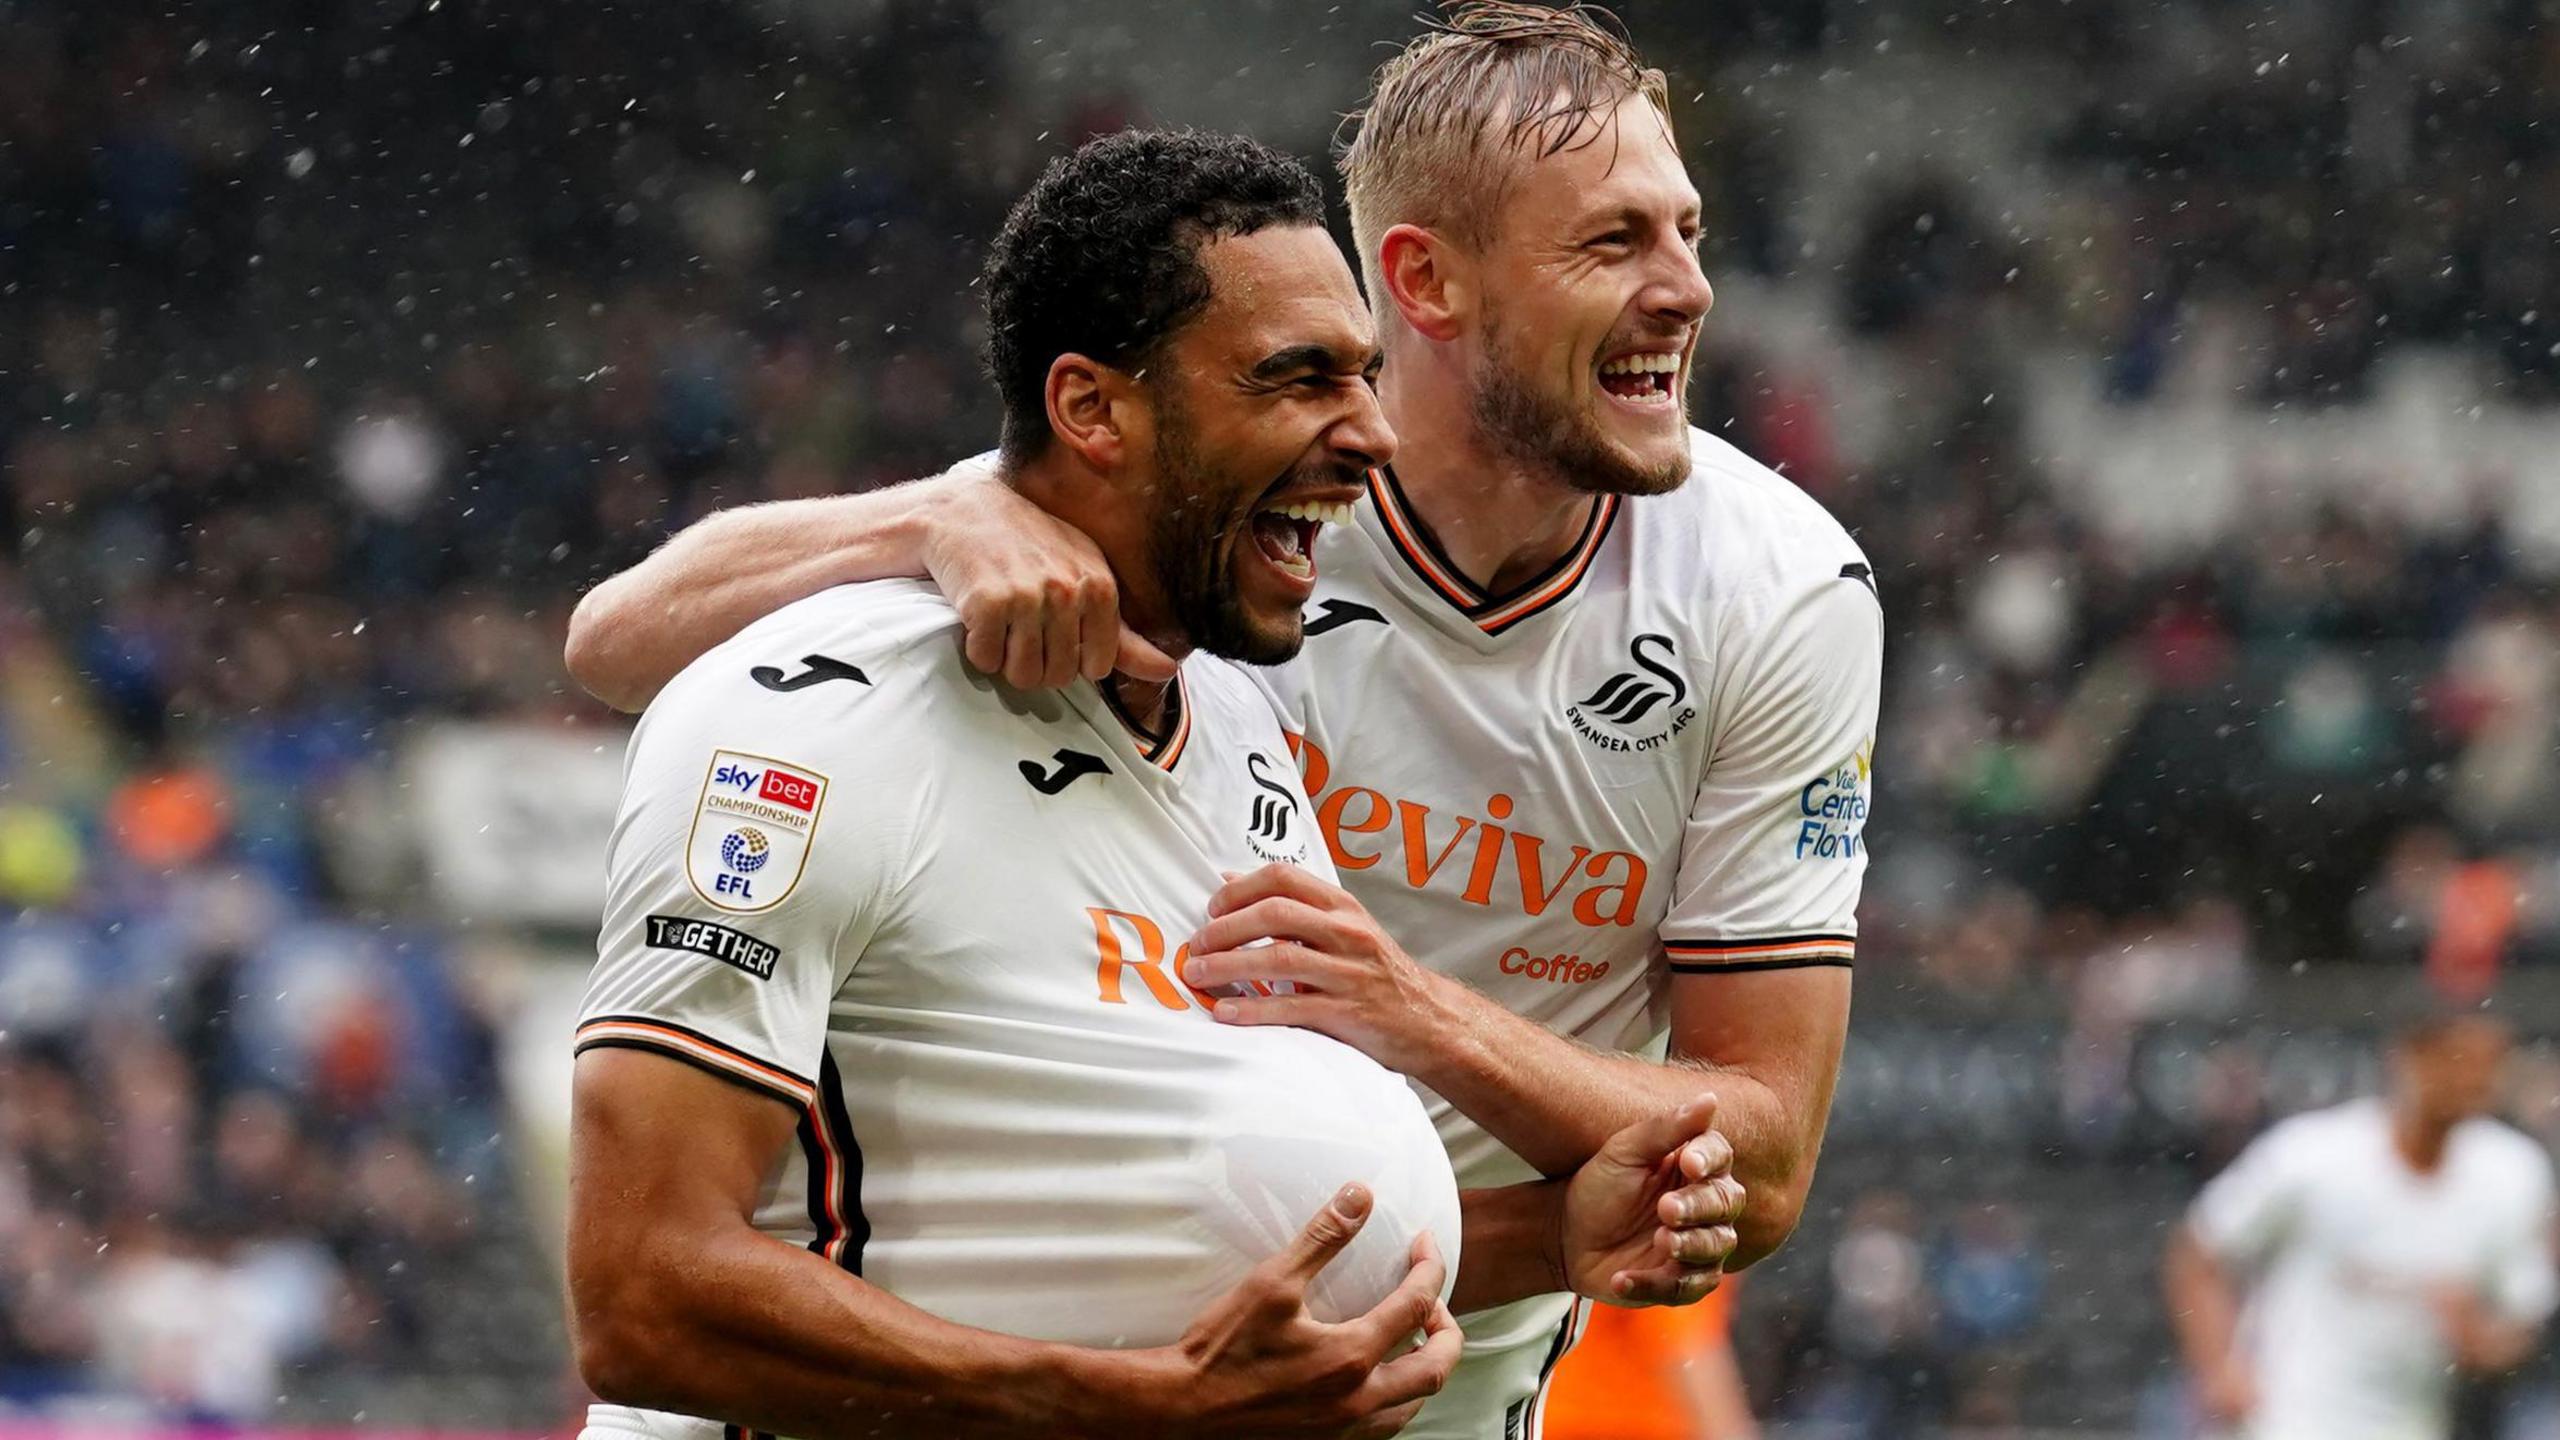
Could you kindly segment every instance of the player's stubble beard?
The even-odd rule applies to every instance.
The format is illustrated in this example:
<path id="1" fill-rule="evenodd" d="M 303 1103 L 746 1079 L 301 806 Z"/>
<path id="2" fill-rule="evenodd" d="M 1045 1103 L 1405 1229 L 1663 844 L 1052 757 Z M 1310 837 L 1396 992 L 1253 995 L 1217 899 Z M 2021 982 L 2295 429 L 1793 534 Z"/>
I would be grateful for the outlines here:
<path id="1" fill-rule="evenodd" d="M 1688 477 L 1687 457 L 1653 468 L 1633 462 L 1603 431 L 1596 417 L 1566 396 L 1539 387 L 1529 373 L 1511 362 L 1508 329 L 1500 305 L 1488 303 L 1484 316 L 1485 332 L 1470 396 L 1471 417 L 1479 433 L 1499 455 L 1522 469 L 1550 474 L 1571 489 L 1591 494 L 1658 495 L 1677 489 Z"/>
<path id="2" fill-rule="evenodd" d="M 1152 564 L 1174 621 L 1194 647 L 1229 660 L 1251 665 L 1276 665 L 1295 657 L 1303 642 L 1302 621 L 1293 612 L 1282 630 L 1257 625 L 1243 602 L 1234 572 L 1239 549 L 1253 543 L 1249 529 L 1254 507 L 1270 487 L 1269 482 L 1247 489 L 1236 484 L 1203 454 L 1190 420 L 1169 385 L 1155 386 L 1158 421 L 1153 451 L 1157 474 L 1157 500 L 1151 528 Z"/>

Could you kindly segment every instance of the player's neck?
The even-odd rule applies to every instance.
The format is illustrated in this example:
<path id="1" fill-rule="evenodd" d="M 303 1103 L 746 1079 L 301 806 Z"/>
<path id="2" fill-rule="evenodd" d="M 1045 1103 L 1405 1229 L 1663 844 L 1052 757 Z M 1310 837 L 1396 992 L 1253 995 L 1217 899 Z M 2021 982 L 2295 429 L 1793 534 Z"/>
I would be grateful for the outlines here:
<path id="1" fill-rule="evenodd" d="M 1163 737 L 1171 728 L 1178 690 L 1172 682 L 1142 680 L 1114 672 L 1099 682 L 1120 709 L 1136 727 L 1151 737 Z"/>
<path id="2" fill-rule="evenodd" d="M 1054 447 L 1048 453 L 1006 473 L 1006 482 L 1041 509 L 1085 534 L 1100 550 L 1116 580 L 1121 623 L 1178 664 L 1196 647 L 1158 583 L 1148 548 L 1151 542 L 1149 517 L 1122 492 Z M 1155 729 L 1165 714 L 1170 685 L 1114 678 L 1121 707 L 1144 728 Z"/>
<path id="3" fill-rule="evenodd" d="M 2442 1162 L 2453 1126 L 2429 1119 L 2407 1103 L 2394 1103 L 2391 1112 L 2391 1135 L 2393 1147 L 2405 1164 L 2418 1174 L 2432 1173 Z"/>
<path id="4" fill-rule="evenodd" d="M 1416 517 L 1466 578 L 1488 594 L 1500 595 L 1546 571 L 1582 537 L 1597 497 L 1566 485 L 1546 467 L 1525 464 L 1485 439 L 1472 417 L 1468 398 L 1456 374 L 1441 367 L 1424 367 L 1422 376 L 1391 364 L 1381 382 L 1381 404 L 1400 441 L 1393 472 Z"/>

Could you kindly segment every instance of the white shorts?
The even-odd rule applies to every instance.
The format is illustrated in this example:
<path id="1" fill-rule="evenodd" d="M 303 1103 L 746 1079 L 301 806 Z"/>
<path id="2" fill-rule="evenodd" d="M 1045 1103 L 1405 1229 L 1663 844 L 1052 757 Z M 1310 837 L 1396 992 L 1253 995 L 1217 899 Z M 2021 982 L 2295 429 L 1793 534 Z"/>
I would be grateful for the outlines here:
<path id="1" fill-rule="evenodd" d="M 1427 1402 L 1399 1440 L 1537 1440 L 1545 1394 L 1558 1362 L 1579 1338 L 1587 1322 L 1590 1303 L 1569 1295 L 1548 1295 L 1458 1317 L 1458 1324 L 1467 1337 L 1461 1359 L 1444 1391 Z"/>

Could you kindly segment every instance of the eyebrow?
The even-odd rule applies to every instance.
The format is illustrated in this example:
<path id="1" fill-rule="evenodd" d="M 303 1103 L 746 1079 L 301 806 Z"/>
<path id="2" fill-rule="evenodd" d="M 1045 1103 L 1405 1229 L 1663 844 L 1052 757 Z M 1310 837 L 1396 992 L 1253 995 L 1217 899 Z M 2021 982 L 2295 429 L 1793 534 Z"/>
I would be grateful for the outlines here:
<path id="1" fill-rule="evenodd" d="M 1319 343 L 1308 343 L 1286 347 L 1267 356 L 1255 365 L 1249 373 L 1252 379 L 1259 381 L 1273 380 L 1301 371 L 1337 373 L 1353 369 L 1345 354 L 1331 346 Z M 1364 374 L 1382 364 L 1383 352 L 1372 346 L 1357 367 Z"/>
<path id="2" fill-rule="evenodd" d="M 1647 208 L 1626 203 L 1584 217 L 1581 228 L 1590 229 L 1643 226 L 1652 222 L 1653 212 Z M 1674 218 L 1674 225 L 1703 221 L 1703 206 L 1700 201 L 1682 206 Z"/>

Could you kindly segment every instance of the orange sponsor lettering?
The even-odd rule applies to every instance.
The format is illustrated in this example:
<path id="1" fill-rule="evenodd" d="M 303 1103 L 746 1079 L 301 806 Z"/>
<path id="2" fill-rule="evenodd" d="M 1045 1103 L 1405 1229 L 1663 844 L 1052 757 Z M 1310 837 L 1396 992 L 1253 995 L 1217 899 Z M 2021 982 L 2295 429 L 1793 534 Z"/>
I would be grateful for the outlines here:
<path id="1" fill-rule="evenodd" d="M 1341 838 L 1346 834 L 1371 834 L 1387 829 L 1393 809 L 1380 792 L 1360 787 L 1346 787 L 1320 798 L 1316 807 L 1318 825 L 1337 868 L 1345 870 L 1363 870 L 1375 865 L 1381 857 L 1377 853 L 1361 854 L 1351 851 Z M 1366 800 L 1368 808 L 1358 820 L 1346 818 L 1346 812 L 1354 798 Z"/>
<path id="2" fill-rule="evenodd" d="M 1477 822 L 1473 817 L 1458 816 L 1455 830 L 1434 858 L 1428 859 L 1427 827 L 1431 812 L 1427 807 L 1411 801 L 1398 800 L 1396 806 L 1401 822 L 1406 861 L 1407 884 L 1416 889 L 1425 888 Z"/>
<path id="3" fill-rule="evenodd" d="M 1167 1010 L 1189 1009 L 1191 996 L 1204 1011 L 1212 1007 L 1212 1000 L 1179 979 L 1180 969 L 1188 954 L 1187 943 L 1171 956 L 1172 971 L 1168 973 L 1163 929 L 1144 914 L 1089 906 L 1086 912 L 1093 922 L 1098 953 L 1098 994 L 1102 1003 L 1125 1004 L 1124 976 L 1133 970 L 1146 993 Z M 1129 958 L 1118 933 L 1123 924 L 1135 935 L 1139 948 L 1138 958 Z"/>
<path id="4" fill-rule="evenodd" d="M 1584 962 L 1578 954 L 1562 954 L 1554 956 L 1535 956 L 1522 947 L 1511 947 L 1499 956 L 1498 967 L 1502 973 L 1558 984 L 1581 984 L 1605 978 L 1611 968 L 1609 962 Z"/>
<path id="5" fill-rule="evenodd" d="M 1623 866 L 1624 878 L 1612 884 L 1591 886 L 1576 898 L 1574 916 L 1585 925 L 1597 926 L 1605 923 L 1623 927 L 1633 925 L 1647 876 L 1646 866 L 1639 857 L 1624 851 L 1609 851 L 1593 856 L 1584 867 L 1585 873 L 1595 880 L 1615 869 Z M 1600 897 L 1614 891 L 1619 897 L 1614 908 L 1603 910 Z"/>
<path id="6" fill-rule="evenodd" d="M 1291 755 L 1300 765 L 1302 784 L 1311 798 L 1324 794 L 1330 775 L 1329 760 L 1323 751 L 1299 733 L 1284 728 L 1284 739 Z"/>
<path id="7" fill-rule="evenodd" d="M 1529 917 L 1541 916 L 1572 891 L 1571 913 L 1583 926 L 1634 926 L 1650 875 L 1645 861 L 1635 854 L 1571 843 L 1560 846 L 1566 855 L 1551 881 L 1547 873 L 1549 839 L 1507 824 L 1517 805 L 1512 795 L 1497 793 L 1486 798 L 1483 817 L 1450 812 L 1446 835 L 1434 836 L 1432 806 L 1358 785 L 1330 786 L 1333 767 L 1322 748 L 1299 734 L 1288 739 L 1315 807 L 1317 824 L 1337 867 L 1345 871 L 1367 870 L 1386 858 L 1387 850 L 1352 850 L 1348 837 L 1387 834 L 1389 849 L 1402 849 L 1401 877 L 1411 889 L 1427 890 L 1474 835 L 1459 899 L 1480 906 L 1512 908 Z M 1502 884 L 1504 869 L 1511 871 L 1511 885 Z"/>

